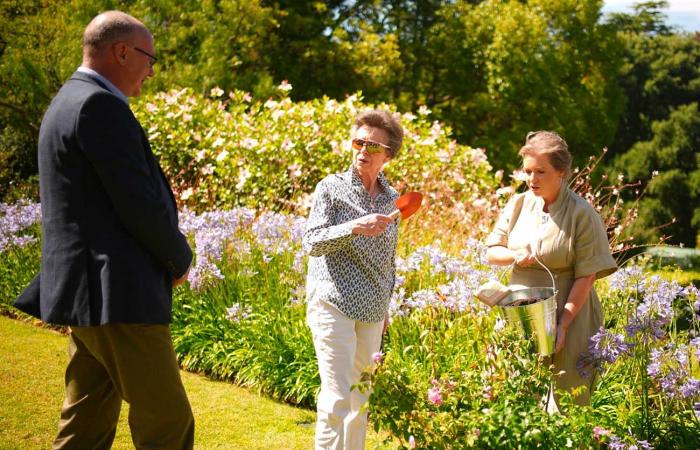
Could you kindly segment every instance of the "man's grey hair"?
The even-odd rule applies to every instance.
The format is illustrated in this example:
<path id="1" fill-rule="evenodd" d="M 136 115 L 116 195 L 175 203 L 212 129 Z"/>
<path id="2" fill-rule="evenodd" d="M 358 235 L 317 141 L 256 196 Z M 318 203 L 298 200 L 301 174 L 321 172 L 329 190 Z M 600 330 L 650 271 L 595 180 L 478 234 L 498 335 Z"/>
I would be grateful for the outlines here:
<path id="1" fill-rule="evenodd" d="M 142 31 L 147 31 L 146 27 L 138 20 L 128 14 L 118 11 L 107 11 L 96 16 L 88 25 L 85 30 L 83 37 L 83 48 L 86 53 L 92 55 L 97 55 L 104 51 L 111 45 L 120 41 L 126 41 L 137 32 Z"/>

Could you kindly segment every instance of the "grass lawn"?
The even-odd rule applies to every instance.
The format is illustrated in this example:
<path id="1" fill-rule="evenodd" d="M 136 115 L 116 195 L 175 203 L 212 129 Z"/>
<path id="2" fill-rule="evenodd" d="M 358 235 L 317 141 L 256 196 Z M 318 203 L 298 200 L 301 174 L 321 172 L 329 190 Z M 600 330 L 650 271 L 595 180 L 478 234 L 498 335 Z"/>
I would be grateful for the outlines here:
<path id="1" fill-rule="evenodd" d="M 56 432 L 60 407 L 63 397 L 63 375 L 67 357 L 67 338 L 59 333 L 0 316 L 0 431 L 0 449 L 49 448 Z M 194 413 L 196 424 L 195 447 L 202 449 L 309 449 L 313 447 L 314 412 L 279 403 L 228 383 L 213 381 L 199 375 L 182 372 L 183 379 Z M 113 449 L 133 448 L 127 422 L 128 405 L 124 403 Z M 367 448 L 376 448 L 380 439 L 370 432 Z"/>

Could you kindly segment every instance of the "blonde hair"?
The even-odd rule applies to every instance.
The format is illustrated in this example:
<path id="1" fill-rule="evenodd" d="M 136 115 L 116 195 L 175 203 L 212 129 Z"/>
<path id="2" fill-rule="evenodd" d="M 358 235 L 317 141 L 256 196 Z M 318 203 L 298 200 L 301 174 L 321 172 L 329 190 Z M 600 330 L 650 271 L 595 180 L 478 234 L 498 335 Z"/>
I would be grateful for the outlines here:
<path id="1" fill-rule="evenodd" d="M 525 145 L 520 149 L 519 154 L 523 159 L 525 156 L 542 155 L 547 155 L 549 161 L 555 170 L 559 171 L 564 173 L 564 179 L 569 179 L 571 172 L 572 156 L 568 149 L 567 143 L 560 135 L 555 132 L 549 131 L 537 131 L 528 133 L 525 139 Z"/>

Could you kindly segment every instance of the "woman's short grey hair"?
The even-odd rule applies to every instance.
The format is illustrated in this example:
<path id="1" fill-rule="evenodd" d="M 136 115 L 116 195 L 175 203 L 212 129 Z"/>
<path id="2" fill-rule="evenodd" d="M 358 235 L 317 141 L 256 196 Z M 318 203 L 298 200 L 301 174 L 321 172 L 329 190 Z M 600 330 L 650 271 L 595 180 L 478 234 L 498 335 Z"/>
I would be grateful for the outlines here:
<path id="1" fill-rule="evenodd" d="M 403 137 L 403 130 L 397 117 L 389 112 L 384 110 L 369 110 L 361 113 L 355 117 L 354 129 L 355 131 L 364 126 L 383 130 L 389 135 L 389 147 L 392 149 L 388 151 L 390 158 L 394 158 L 398 153 L 402 145 Z"/>
<path id="2" fill-rule="evenodd" d="M 129 40 L 135 33 L 140 32 L 147 31 L 146 27 L 138 20 L 128 14 L 118 11 L 107 11 L 95 17 L 88 25 L 85 30 L 83 37 L 83 47 L 84 51 L 92 55 L 99 54 L 113 44 L 117 42 Z"/>
<path id="3" fill-rule="evenodd" d="M 547 155 L 550 163 L 556 170 L 564 173 L 564 178 L 568 179 L 571 174 L 572 157 L 568 149 L 567 143 L 560 135 L 555 132 L 549 131 L 537 131 L 526 134 L 525 145 L 520 149 L 519 154 L 521 157 L 537 155 Z"/>

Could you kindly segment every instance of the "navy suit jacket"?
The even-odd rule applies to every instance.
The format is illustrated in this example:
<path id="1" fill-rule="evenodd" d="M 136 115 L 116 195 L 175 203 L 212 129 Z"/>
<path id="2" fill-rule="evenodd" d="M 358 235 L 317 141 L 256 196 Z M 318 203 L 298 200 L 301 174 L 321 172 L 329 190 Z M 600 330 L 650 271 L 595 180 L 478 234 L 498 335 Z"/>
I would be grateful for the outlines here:
<path id="1" fill-rule="evenodd" d="M 40 273 L 15 302 L 16 307 L 49 323 L 82 326 L 122 323 L 167 324 L 171 319 L 173 279 L 184 275 L 192 260 L 192 253 L 184 235 L 179 231 L 176 203 L 171 189 L 150 148 L 146 135 L 127 104 L 90 75 L 76 72 L 62 87 L 52 101 L 42 121 L 38 149 L 42 219 L 42 257 Z"/>

